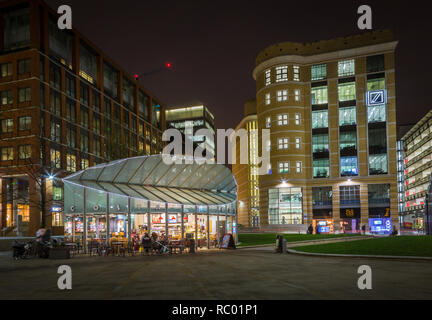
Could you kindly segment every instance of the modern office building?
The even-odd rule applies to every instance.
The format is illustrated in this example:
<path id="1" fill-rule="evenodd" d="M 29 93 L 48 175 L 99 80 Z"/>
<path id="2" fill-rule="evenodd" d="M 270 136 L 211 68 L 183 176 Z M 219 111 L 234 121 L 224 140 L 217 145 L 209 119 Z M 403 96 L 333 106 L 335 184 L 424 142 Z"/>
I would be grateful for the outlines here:
<path id="1" fill-rule="evenodd" d="M 427 210 L 427 206 L 431 185 L 432 159 L 432 111 L 430 111 L 402 137 L 404 153 L 404 201 L 401 214 L 402 224 L 404 228 L 431 234 L 431 211 Z"/>
<path id="2" fill-rule="evenodd" d="M 394 226 L 399 229 L 396 151 L 396 99 L 394 55 L 397 43 L 391 31 L 376 31 L 340 38 L 310 43 L 278 43 L 267 48 L 258 54 L 253 76 L 256 81 L 257 119 L 259 128 L 271 129 L 271 137 L 267 147 L 270 152 L 270 165 L 266 174 L 259 177 L 260 225 L 313 225 L 315 230 L 323 233 L 342 232 L 358 232 L 363 225 L 373 232 L 388 232 Z M 259 149 L 265 143 L 260 136 Z"/>
<path id="3" fill-rule="evenodd" d="M 215 120 L 213 115 L 205 105 L 199 105 L 198 106 L 178 107 L 166 110 L 166 125 L 167 129 L 176 129 L 181 132 L 183 141 L 183 147 L 182 154 L 192 156 L 197 148 L 202 147 L 206 149 L 198 154 L 212 158 L 214 158 L 216 154 L 215 143 Z M 210 131 L 211 139 L 197 132 L 202 129 L 206 129 Z M 187 150 L 188 140 L 190 143 L 191 149 Z"/>
<path id="4" fill-rule="evenodd" d="M 258 120 L 256 110 L 256 100 L 252 100 L 245 103 L 244 110 L 244 117 L 235 130 L 237 134 L 242 129 L 246 131 L 248 139 L 248 164 L 240 164 L 240 144 L 236 144 L 235 155 L 233 152 L 234 160 L 232 166 L 232 171 L 237 181 L 238 187 L 238 221 L 240 226 L 247 227 L 257 227 L 260 225 L 259 204 L 259 177 L 258 170 L 259 166 L 258 161 Z"/>
<path id="5" fill-rule="evenodd" d="M 0 2 L 1 37 L 0 42 L 0 115 L 1 129 L 0 138 L 1 210 L 0 229 L 3 235 L 14 235 L 18 226 L 18 233 L 33 235 L 42 224 L 49 226 L 63 226 L 63 188 L 60 178 L 77 171 L 111 160 L 143 154 L 159 153 L 162 147 L 161 134 L 164 129 L 165 107 L 106 55 L 76 30 L 60 30 L 57 25 L 58 14 L 40 0 L 13 0 Z"/>

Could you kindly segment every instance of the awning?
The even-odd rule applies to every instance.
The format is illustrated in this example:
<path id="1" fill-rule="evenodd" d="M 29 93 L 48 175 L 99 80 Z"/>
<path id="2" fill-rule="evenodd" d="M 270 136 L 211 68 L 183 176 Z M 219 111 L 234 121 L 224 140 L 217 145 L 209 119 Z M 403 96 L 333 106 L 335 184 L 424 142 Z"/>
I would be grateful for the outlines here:
<path id="1" fill-rule="evenodd" d="M 165 164 L 162 155 L 152 155 L 119 160 L 89 168 L 71 175 L 63 180 L 65 184 L 69 183 L 75 185 L 102 192 L 113 194 L 120 196 L 166 203 L 189 205 L 219 205 L 230 204 L 236 200 L 237 184 L 231 171 L 223 165 L 214 163 L 210 164 L 187 164 L 185 157 L 176 157 L 182 164 Z"/>

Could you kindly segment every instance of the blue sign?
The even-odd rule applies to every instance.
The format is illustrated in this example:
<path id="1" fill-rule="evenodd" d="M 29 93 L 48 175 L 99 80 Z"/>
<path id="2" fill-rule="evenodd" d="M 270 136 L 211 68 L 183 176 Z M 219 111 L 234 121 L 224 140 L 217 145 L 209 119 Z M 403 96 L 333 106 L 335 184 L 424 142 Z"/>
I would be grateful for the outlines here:
<path id="1" fill-rule="evenodd" d="M 369 223 L 371 232 L 380 233 L 390 233 L 391 231 L 391 219 L 389 218 L 375 218 L 373 219 L 369 219 Z"/>
<path id="2" fill-rule="evenodd" d="M 321 227 L 323 226 L 319 227 L 319 232 L 322 233 L 328 233 L 330 232 L 330 228 L 328 227 Z"/>
<path id="3" fill-rule="evenodd" d="M 387 94 L 386 90 L 375 90 L 373 91 L 368 91 L 367 94 L 367 106 L 373 106 L 385 104 L 387 103 Z"/>

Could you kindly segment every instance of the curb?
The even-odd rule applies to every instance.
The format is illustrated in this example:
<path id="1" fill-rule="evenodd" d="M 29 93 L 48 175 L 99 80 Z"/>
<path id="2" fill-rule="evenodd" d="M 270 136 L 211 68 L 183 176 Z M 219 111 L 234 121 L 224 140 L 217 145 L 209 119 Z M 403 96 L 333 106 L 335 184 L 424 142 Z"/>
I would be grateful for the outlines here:
<path id="1" fill-rule="evenodd" d="M 385 259 L 390 259 L 395 260 L 393 259 L 406 260 L 415 260 L 432 261 L 432 257 L 428 257 L 408 256 L 397 256 L 375 255 L 365 255 L 343 254 L 332 254 L 316 253 L 304 252 L 291 249 L 287 249 L 287 252 L 293 254 L 312 256 L 325 257 L 335 257 L 356 258 L 364 258 Z"/>
<path id="2" fill-rule="evenodd" d="M 337 240 L 337 242 L 342 242 L 346 240 L 348 241 L 353 240 L 362 240 L 374 238 L 374 236 L 355 236 L 351 237 L 347 237 L 331 238 L 325 239 L 305 240 L 301 241 L 287 242 L 287 246 L 291 245 L 292 244 L 298 244 L 315 243 L 324 242 L 324 244 L 333 242 Z M 271 244 L 267 244 L 248 246 L 237 246 L 237 249 L 258 248 L 261 247 L 267 247 L 276 245 L 273 243 L 269 243 Z"/>

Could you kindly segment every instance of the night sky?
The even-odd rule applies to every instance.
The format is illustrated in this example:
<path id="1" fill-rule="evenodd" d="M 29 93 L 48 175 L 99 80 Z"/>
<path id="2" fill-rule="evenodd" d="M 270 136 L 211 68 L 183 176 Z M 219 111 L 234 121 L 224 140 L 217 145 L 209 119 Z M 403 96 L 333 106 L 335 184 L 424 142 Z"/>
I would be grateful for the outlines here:
<path id="1" fill-rule="evenodd" d="M 363 4 L 371 5 L 373 12 L 373 29 L 392 28 L 400 42 L 396 52 L 396 72 L 398 124 L 405 124 L 417 122 L 432 106 L 430 102 L 431 82 L 428 76 L 432 74 L 431 59 L 431 13 L 423 2 L 409 1 L 289 1 L 199 0 L 178 1 L 143 0 L 46 0 L 55 10 L 59 5 L 68 4 L 73 8 L 73 25 L 90 40 L 127 71 L 131 74 L 148 72 L 171 61 L 174 69 L 140 80 L 145 87 L 168 106 L 184 105 L 201 101 L 215 114 L 217 128 L 234 128 L 242 118 L 244 102 L 255 97 L 255 83 L 252 77 L 256 55 L 268 45 L 286 41 L 307 42 L 332 38 L 361 32 L 357 27 L 357 7 Z"/>

